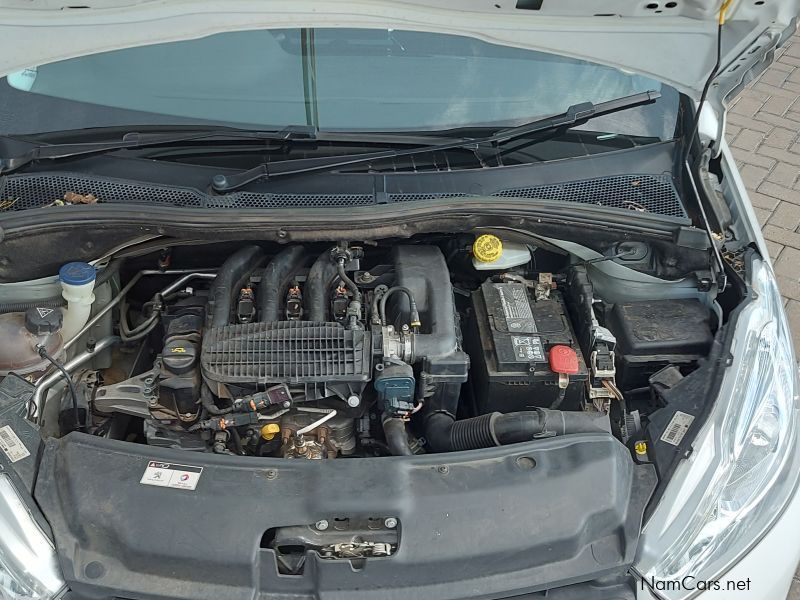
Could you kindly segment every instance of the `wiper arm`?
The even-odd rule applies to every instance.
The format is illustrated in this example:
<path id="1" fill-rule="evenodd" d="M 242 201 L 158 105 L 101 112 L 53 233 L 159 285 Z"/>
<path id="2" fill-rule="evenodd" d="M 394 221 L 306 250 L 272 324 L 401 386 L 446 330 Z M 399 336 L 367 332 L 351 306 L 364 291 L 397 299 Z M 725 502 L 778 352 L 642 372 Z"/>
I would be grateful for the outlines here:
<path id="1" fill-rule="evenodd" d="M 582 124 L 593 118 L 617 112 L 640 105 L 652 103 L 661 96 L 660 92 L 651 90 L 596 104 L 589 102 L 572 105 L 563 113 L 540 119 L 514 127 L 502 129 L 484 137 L 464 139 L 403 150 L 389 150 L 380 152 L 328 157 L 288 160 L 270 163 L 263 163 L 253 168 L 231 175 L 218 174 L 213 177 L 211 185 L 214 190 L 221 193 L 233 191 L 258 180 L 336 169 L 391 158 L 411 156 L 441 151 L 476 147 L 487 144 L 500 144 L 537 133 L 571 127 Z"/>
<path id="2" fill-rule="evenodd" d="M 226 128 L 222 127 L 201 130 L 177 135 L 173 133 L 145 133 L 135 132 L 125 133 L 120 141 L 100 142 L 87 142 L 39 145 L 23 154 L 8 158 L 0 158 L 0 175 L 14 172 L 34 162 L 42 160 L 57 160 L 90 155 L 107 153 L 120 150 L 175 145 L 214 138 L 220 138 L 226 140 L 252 140 L 285 141 L 295 139 L 315 139 L 314 133 L 299 128 L 291 127 L 274 131 L 266 131 Z"/>

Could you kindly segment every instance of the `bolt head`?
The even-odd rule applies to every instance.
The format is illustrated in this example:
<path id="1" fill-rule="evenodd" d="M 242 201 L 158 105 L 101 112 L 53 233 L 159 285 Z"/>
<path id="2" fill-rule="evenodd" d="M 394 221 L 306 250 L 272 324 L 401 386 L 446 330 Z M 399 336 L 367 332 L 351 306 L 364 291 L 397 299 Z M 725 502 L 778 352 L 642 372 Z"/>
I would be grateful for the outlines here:
<path id="1" fill-rule="evenodd" d="M 347 398 L 347 403 L 349 407 L 355 408 L 359 406 L 361 401 L 360 400 L 359 396 L 358 396 L 354 394 Z"/>
<path id="2" fill-rule="evenodd" d="M 385 527 L 389 529 L 393 529 L 397 526 L 398 522 L 396 518 L 392 517 L 389 517 L 385 519 L 384 523 Z"/>
<path id="3" fill-rule="evenodd" d="M 315 526 L 317 530 L 322 531 L 326 531 L 329 527 L 329 523 L 328 521 L 323 519 L 316 522 Z"/>

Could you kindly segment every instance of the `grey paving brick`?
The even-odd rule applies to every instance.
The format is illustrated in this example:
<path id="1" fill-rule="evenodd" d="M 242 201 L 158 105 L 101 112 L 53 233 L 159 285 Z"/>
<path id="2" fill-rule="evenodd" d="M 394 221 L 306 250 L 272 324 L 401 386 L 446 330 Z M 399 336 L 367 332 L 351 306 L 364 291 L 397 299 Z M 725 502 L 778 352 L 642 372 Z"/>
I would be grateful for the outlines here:
<path id="1" fill-rule="evenodd" d="M 786 246 L 774 264 L 776 274 L 792 279 L 800 279 L 800 249 L 793 248 Z M 800 331 L 799 327 L 796 331 Z"/>
<path id="2" fill-rule="evenodd" d="M 772 169 L 777 163 L 776 159 L 731 146 L 731 150 L 737 163 L 740 167 L 745 164 L 750 164 L 767 169 Z"/>
<path id="3" fill-rule="evenodd" d="M 728 112 L 726 122 L 740 128 L 747 128 L 767 133 L 773 128 L 770 123 L 764 121 L 760 121 L 751 116 L 742 115 L 732 110 Z M 779 119 L 784 119 L 784 117 L 773 117 Z M 791 121 L 784 120 L 785 123 Z"/>
<path id="4" fill-rule="evenodd" d="M 784 115 L 792 106 L 796 102 L 798 97 L 796 93 L 792 92 L 785 96 L 774 96 L 767 100 L 760 110 L 769 113 L 776 115 Z"/>
<path id="5" fill-rule="evenodd" d="M 800 303 L 796 300 L 790 299 L 786 305 L 786 313 L 788 318 L 790 330 L 794 332 L 800 331 Z M 800 357 L 800 340 L 795 332 L 794 339 L 795 355 Z M 792 593 L 798 594 L 798 590 L 795 589 L 787 598 L 787 600 L 800 600 L 800 595 L 792 596 Z M 798 586 L 793 585 L 793 589 Z"/>
<path id="6" fill-rule="evenodd" d="M 763 73 L 759 80 L 765 83 L 776 86 L 782 86 L 786 82 L 790 75 L 785 71 L 777 69 L 769 69 Z"/>
<path id="7" fill-rule="evenodd" d="M 781 71 L 788 74 L 788 75 L 792 75 L 796 69 L 796 67 L 792 65 L 784 63 L 777 59 L 771 66 L 769 70 L 772 71 Z M 791 76 L 787 79 L 791 80 Z"/>
<path id="8" fill-rule="evenodd" d="M 763 194 L 774 197 L 780 200 L 796 204 L 800 204 L 800 191 L 784 187 L 768 181 L 764 181 L 757 189 L 757 191 Z"/>
<path id="9" fill-rule="evenodd" d="M 774 242 L 784 246 L 800 250 L 800 233 L 786 229 L 770 223 L 764 226 L 762 232 L 766 240 Z"/>
<path id="10" fill-rule="evenodd" d="M 768 174 L 766 177 L 767 180 L 787 188 L 792 188 L 797 180 L 798 178 L 799 170 L 796 166 L 783 163 L 777 163 L 774 167 Z"/>
<path id="11" fill-rule="evenodd" d="M 772 213 L 769 211 L 755 207 L 753 209 L 759 224 L 762 228 L 766 225 Z"/>
<path id="12" fill-rule="evenodd" d="M 767 169 L 749 164 L 744 164 L 740 170 L 740 173 L 747 189 L 756 190 L 769 173 Z"/>
<path id="13" fill-rule="evenodd" d="M 757 112 L 748 122 L 746 117 L 739 116 L 744 122 L 738 126 L 754 129 L 768 133 L 771 129 L 765 130 L 765 127 L 771 125 L 784 128 L 795 131 L 800 127 L 800 113 L 794 110 L 800 107 L 795 103 L 792 109 L 782 116 L 776 115 L 761 111 Z"/>
<path id="14" fill-rule="evenodd" d="M 734 139 L 731 145 L 738 148 L 748 151 L 753 151 L 764 141 L 765 137 L 763 133 L 748 129 L 742 129 Z"/>
<path id="15" fill-rule="evenodd" d="M 747 193 L 753 206 L 767 210 L 771 212 L 775 210 L 781 201 L 778 199 L 752 190 Z"/>
<path id="16" fill-rule="evenodd" d="M 773 261 L 777 259 L 780 253 L 784 246 L 776 242 L 767 239 L 765 241 L 770 257 Z"/>
<path id="17" fill-rule="evenodd" d="M 789 278 L 781 275 L 777 275 L 777 280 L 782 296 L 795 301 L 800 301 L 800 279 L 794 278 Z"/>
<path id="18" fill-rule="evenodd" d="M 798 136 L 798 129 L 788 129 L 781 127 L 776 127 L 763 138 L 764 144 L 778 148 L 787 149 L 794 143 Z"/>
<path id="19" fill-rule="evenodd" d="M 797 96 L 796 90 L 791 89 L 796 84 L 786 83 L 780 87 L 774 86 L 766 83 L 756 82 L 753 87 L 754 90 L 768 94 L 771 97 L 782 97 L 794 100 Z"/>
<path id="20" fill-rule="evenodd" d="M 773 158 L 779 162 L 783 162 L 800 167 L 800 154 L 794 152 L 789 150 L 783 150 L 764 145 L 760 145 L 755 153 L 768 157 Z"/>
<path id="21" fill-rule="evenodd" d="M 772 214 L 769 220 L 769 224 L 777 226 L 794 232 L 800 225 L 800 205 L 792 204 L 782 201 Z"/>
<path id="22" fill-rule="evenodd" d="M 779 57 L 778 62 L 783 65 L 788 66 L 792 66 L 796 67 L 800 66 L 800 58 L 794 57 L 784 54 Z"/>
<path id="23" fill-rule="evenodd" d="M 784 51 L 784 55 L 789 56 L 800 58 L 800 45 L 794 42 L 794 37 L 792 42 L 793 43 L 787 46 Z"/>
<path id="24" fill-rule="evenodd" d="M 742 98 L 730 109 L 732 114 L 736 114 L 749 117 L 753 117 L 760 109 L 763 104 L 763 102 L 744 97 Z"/>

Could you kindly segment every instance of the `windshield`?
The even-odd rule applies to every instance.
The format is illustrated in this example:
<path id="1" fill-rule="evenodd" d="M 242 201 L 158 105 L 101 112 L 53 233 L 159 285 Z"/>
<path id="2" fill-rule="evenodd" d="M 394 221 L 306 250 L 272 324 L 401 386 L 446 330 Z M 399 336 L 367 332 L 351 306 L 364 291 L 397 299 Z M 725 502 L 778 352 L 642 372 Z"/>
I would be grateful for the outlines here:
<path id="1" fill-rule="evenodd" d="M 677 93 L 655 81 L 608 67 L 540 52 L 497 45 L 462 36 L 395 30 L 337 29 L 280 29 L 230 32 L 197 39 L 101 53 L 30 68 L 7 76 L 0 84 L 0 130 L 4 133 L 28 133 L 118 125 L 211 123 L 263 129 L 302 125 L 333 131 L 428 131 L 474 126 L 509 125 L 564 111 L 569 105 L 585 101 L 600 102 L 648 90 L 660 90 L 664 96 L 655 104 L 590 122 L 587 129 L 670 140 L 674 134 L 678 101 Z"/>

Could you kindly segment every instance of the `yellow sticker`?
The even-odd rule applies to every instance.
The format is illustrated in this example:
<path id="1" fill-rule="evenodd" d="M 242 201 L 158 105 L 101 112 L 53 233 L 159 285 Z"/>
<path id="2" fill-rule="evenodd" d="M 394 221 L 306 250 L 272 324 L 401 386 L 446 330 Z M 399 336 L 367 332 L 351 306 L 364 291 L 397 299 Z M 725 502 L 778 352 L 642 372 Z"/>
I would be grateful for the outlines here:
<path id="1" fill-rule="evenodd" d="M 171 349 L 172 354 L 173 353 L 186 353 L 186 348 L 184 347 L 175 347 Z"/>

